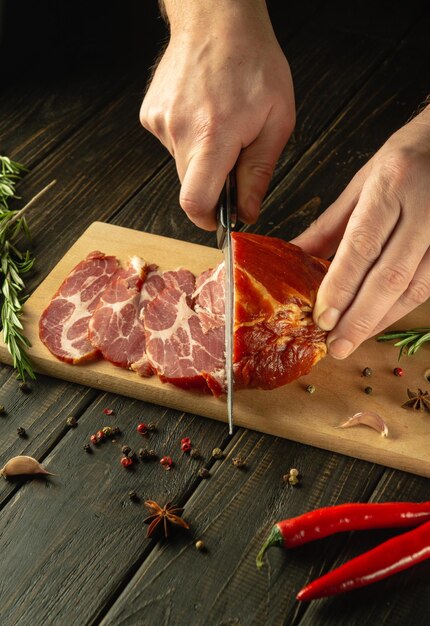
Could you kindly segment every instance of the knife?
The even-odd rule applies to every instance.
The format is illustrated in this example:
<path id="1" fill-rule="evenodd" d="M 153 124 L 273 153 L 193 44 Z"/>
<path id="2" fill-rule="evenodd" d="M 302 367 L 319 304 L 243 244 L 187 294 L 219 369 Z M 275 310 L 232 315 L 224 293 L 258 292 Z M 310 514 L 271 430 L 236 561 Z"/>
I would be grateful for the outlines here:
<path id="1" fill-rule="evenodd" d="M 236 185 L 236 179 L 234 169 L 227 176 L 223 189 L 219 199 L 217 211 L 217 243 L 219 248 L 223 251 L 225 263 L 225 342 L 226 364 L 227 399 L 227 414 L 229 429 L 229 434 L 233 434 L 233 398 L 234 390 L 233 359 L 234 289 L 233 264 L 231 238 L 231 231 L 235 228 L 237 220 Z"/>

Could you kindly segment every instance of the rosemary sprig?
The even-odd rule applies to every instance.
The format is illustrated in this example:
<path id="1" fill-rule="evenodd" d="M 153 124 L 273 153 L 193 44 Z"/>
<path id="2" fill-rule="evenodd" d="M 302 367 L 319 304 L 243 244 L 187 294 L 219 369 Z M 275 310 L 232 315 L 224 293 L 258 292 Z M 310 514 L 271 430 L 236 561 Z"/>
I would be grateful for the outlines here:
<path id="1" fill-rule="evenodd" d="M 405 330 L 400 330 L 390 331 L 378 337 L 376 341 L 388 341 L 397 340 L 393 345 L 400 348 L 398 359 L 400 359 L 403 354 L 407 354 L 409 356 L 417 352 L 417 351 L 422 345 L 430 340 L 430 327 L 425 328 L 417 328 Z"/>
<path id="2" fill-rule="evenodd" d="M 16 185 L 26 170 L 24 166 L 4 156 L 0 156 L 0 252 L 1 256 L 0 275 L 1 290 L 3 297 L 3 301 L 1 309 L 1 318 L 3 330 L 3 339 L 12 357 L 14 367 L 17 371 L 18 377 L 25 381 L 26 377 L 34 379 L 35 375 L 32 365 L 27 353 L 30 343 L 23 331 L 23 327 L 20 319 L 25 298 L 21 295 L 25 287 L 22 275 L 26 273 L 33 267 L 34 259 L 28 250 L 24 254 L 19 250 L 16 244 L 17 237 L 22 233 L 30 240 L 30 234 L 24 213 L 55 181 L 53 181 L 34 197 L 20 210 L 9 210 L 9 201 L 13 198 L 17 198 L 16 191 Z"/>

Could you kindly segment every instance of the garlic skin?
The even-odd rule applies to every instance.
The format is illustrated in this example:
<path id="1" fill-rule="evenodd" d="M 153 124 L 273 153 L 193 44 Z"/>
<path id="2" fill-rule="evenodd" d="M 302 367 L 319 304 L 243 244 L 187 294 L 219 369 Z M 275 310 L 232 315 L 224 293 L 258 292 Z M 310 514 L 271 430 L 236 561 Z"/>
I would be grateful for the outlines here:
<path id="1" fill-rule="evenodd" d="M 359 412 L 355 414 L 342 424 L 335 428 L 347 428 L 355 426 L 361 424 L 366 425 L 374 429 L 380 433 L 383 437 L 388 437 L 388 428 L 386 424 L 382 418 L 376 413 L 369 411 Z"/>
<path id="2" fill-rule="evenodd" d="M 11 476 L 36 474 L 43 475 L 54 475 L 41 466 L 41 464 L 35 459 L 33 457 L 20 455 L 12 458 L 8 461 L 0 471 L 0 476 L 2 476 L 6 479 Z"/>

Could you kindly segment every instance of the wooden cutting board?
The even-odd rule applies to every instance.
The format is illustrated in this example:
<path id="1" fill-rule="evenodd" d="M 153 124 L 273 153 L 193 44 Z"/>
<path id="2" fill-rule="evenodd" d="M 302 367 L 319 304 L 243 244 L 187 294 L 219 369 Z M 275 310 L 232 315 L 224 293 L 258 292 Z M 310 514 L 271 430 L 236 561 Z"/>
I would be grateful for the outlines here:
<path id="1" fill-rule="evenodd" d="M 424 372 L 430 365 L 430 351 L 427 343 L 414 357 L 403 357 L 401 364 L 405 372 L 403 377 L 393 376 L 393 368 L 397 366 L 398 349 L 389 344 L 379 343 L 371 338 L 344 362 L 327 357 L 317 364 L 309 375 L 291 384 L 272 391 L 245 390 L 235 393 L 234 424 L 418 474 L 430 478 L 430 413 L 400 408 L 407 398 L 406 389 L 430 389 L 430 384 L 424 379 Z M 114 254 L 125 263 L 129 255 L 139 255 L 163 269 L 174 269 L 182 265 L 197 273 L 217 264 L 223 258 L 219 250 L 95 221 L 79 238 L 25 304 L 23 321 L 25 332 L 33 345 L 29 352 L 37 372 L 62 379 L 211 418 L 226 421 L 225 399 L 219 399 L 179 389 L 169 384 L 163 384 L 156 377 L 145 379 L 133 372 L 121 369 L 104 360 L 75 367 L 55 359 L 38 339 L 38 321 L 41 313 L 69 271 L 91 251 L 97 249 L 109 254 Z M 344 429 L 335 428 L 357 412 L 366 410 L 375 411 L 385 419 L 389 432 L 387 439 L 366 426 Z M 429 326 L 430 305 L 429 301 L 396 324 L 397 328 Z M 2 341 L 0 347 L 0 360 L 6 364 L 12 361 Z M 373 369 L 373 377 L 365 378 L 360 374 L 365 366 Z M 308 384 L 313 384 L 317 390 L 312 394 L 305 391 Z M 364 394 L 365 386 L 373 386 L 373 395 Z"/>

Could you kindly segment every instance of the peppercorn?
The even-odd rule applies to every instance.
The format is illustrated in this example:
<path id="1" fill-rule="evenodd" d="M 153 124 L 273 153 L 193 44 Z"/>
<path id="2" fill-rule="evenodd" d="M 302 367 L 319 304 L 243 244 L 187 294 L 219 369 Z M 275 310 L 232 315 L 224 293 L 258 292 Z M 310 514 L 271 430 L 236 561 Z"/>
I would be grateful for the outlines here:
<path id="1" fill-rule="evenodd" d="M 133 465 L 133 460 L 130 458 L 126 456 L 123 456 L 120 461 L 122 466 L 127 468 Z"/>
<path id="2" fill-rule="evenodd" d="M 189 437 L 185 437 L 181 439 L 181 444 L 189 444 L 191 443 L 191 439 Z"/>
<path id="3" fill-rule="evenodd" d="M 199 450 L 195 448 L 192 448 L 190 452 L 190 457 L 194 459 L 199 459 L 201 458 L 201 454 Z"/>
<path id="4" fill-rule="evenodd" d="M 17 434 L 21 437 L 26 437 L 27 434 L 25 429 L 22 427 L 18 427 L 17 430 Z"/>
<path id="5" fill-rule="evenodd" d="M 87 453 L 91 453 L 92 451 L 91 446 L 89 444 L 85 444 L 83 447 L 83 448 Z"/>
<path id="6" fill-rule="evenodd" d="M 182 451 L 186 453 L 190 452 L 190 451 L 192 447 L 190 443 L 182 443 L 181 446 Z"/>
<path id="7" fill-rule="evenodd" d="M 245 459 L 243 457 L 239 456 L 232 458 L 232 464 L 236 467 L 241 468 L 245 467 L 246 463 Z"/>
<path id="8" fill-rule="evenodd" d="M 306 387 L 306 392 L 311 393 L 309 394 L 313 394 L 314 393 L 316 389 L 314 385 L 311 384 Z"/>
<path id="9" fill-rule="evenodd" d="M 76 427 L 77 425 L 77 421 L 75 417 L 73 416 L 69 416 L 66 421 L 67 426 L 72 427 Z"/>
<path id="10" fill-rule="evenodd" d="M 113 409 L 105 408 L 103 411 L 103 413 L 107 415 L 111 415 L 115 413 L 114 412 Z"/>
<path id="11" fill-rule="evenodd" d="M 30 393 L 32 390 L 29 384 L 25 382 L 21 382 L 19 385 L 19 389 L 24 393 Z"/>
<path id="12" fill-rule="evenodd" d="M 97 430 L 96 437 L 98 441 L 100 441 L 104 440 L 106 437 L 104 432 L 102 431 L 104 430 L 99 430 L 98 432 Z"/>
<path id="13" fill-rule="evenodd" d="M 96 435 L 94 434 L 90 436 L 90 442 L 94 444 L 95 446 L 98 442 L 98 440 Z"/>
<path id="14" fill-rule="evenodd" d="M 210 473 L 208 469 L 203 467 L 204 468 L 200 468 L 198 472 L 199 477 L 204 478 L 208 478 L 210 477 Z"/>
<path id="15" fill-rule="evenodd" d="M 147 432 L 147 427 L 145 423 L 139 423 L 137 427 L 137 432 L 141 434 L 146 434 Z"/>
<path id="16" fill-rule="evenodd" d="M 112 426 L 112 435 L 119 435 L 121 434 L 121 430 L 118 426 L 114 426 L 113 428 Z"/>
<path id="17" fill-rule="evenodd" d="M 397 367 L 393 369 L 393 373 L 394 375 L 399 377 L 403 376 L 404 372 L 402 368 L 398 367 Z"/>
<path id="18" fill-rule="evenodd" d="M 205 543 L 201 540 L 197 540 L 195 543 L 195 548 L 200 551 L 204 551 L 206 548 Z"/>
<path id="19" fill-rule="evenodd" d="M 160 459 L 160 463 L 164 468 L 165 469 L 169 469 L 172 467 L 173 463 L 173 462 L 170 456 L 164 456 Z"/>
<path id="20" fill-rule="evenodd" d="M 369 395 L 373 393 L 373 388 L 369 386 L 366 386 L 364 390 L 365 393 Z"/>
<path id="21" fill-rule="evenodd" d="M 129 455 L 131 451 L 131 447 L 127 445 L 123 445 L 121 448 L 122 453 L 126 456 L 128 456 Z"/>
<path id="22" fill-rule="evenodd" d="M 362 372 L 362 376 L 366 377 L 370 377 L 372 374 L 373 373 L 371 368 L 369 367 L 365 367 Z"/>
<path id="23" fill-rule="evenodd" d="M 212 452 L 212 457 L 215 459 L 220 459 L 224 456 L 223 451 L 219 448 L 214 448 Z"/>
<path id="24" fill-rule="evenodd" d="M 138 456 L 144 461 L 148 460 L 152 460 L 156 458 L 157 456 L 154 450 L 149 450 L 145 448 L 141 448 L 138 452 Z"/>
<path id="25" fill-rule="evenodd" d="M 147 430 L 150 432 L 155 432 L 157 429 L 157 425 L 155 423 L 151 422 L 147 424 Z"/>
<path id="26" fill-rule="evenodd" d="M 298 469 L 294 468 L 292 468 L 291 470 L 290 468 L 289 475 L 292 476 L 296 476 L 296 478 L 299 474 L 299 473 Z"/>
<path id="27" fill-rule="evenodd" d="M 105 436 L 108 437 L 112 436 L 113 432 L 113 430 L 110 426 L 106 426 L 105 428 L 104 426 L 102 430 Z"/>
<path id="28" fill-rule="evenodd" d="M 130 491 L 129 491 L 128 495 L 131 501 L 136 502 L 137 502 L 139 501 L 139 497 L 136 491 L 132 490 Z"/>
<path id="29" fill-rule="evenodd" d="M 291 473 L 288 479 L 289 484 L 294 485 L 298 484 L 299 480 L 298 480 L 297 476 L 291 475 Z"/>

